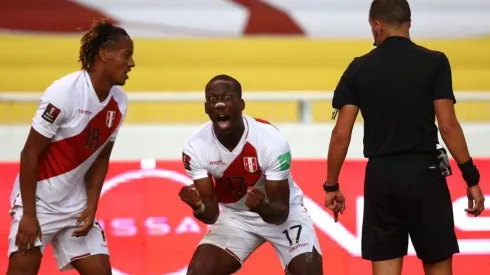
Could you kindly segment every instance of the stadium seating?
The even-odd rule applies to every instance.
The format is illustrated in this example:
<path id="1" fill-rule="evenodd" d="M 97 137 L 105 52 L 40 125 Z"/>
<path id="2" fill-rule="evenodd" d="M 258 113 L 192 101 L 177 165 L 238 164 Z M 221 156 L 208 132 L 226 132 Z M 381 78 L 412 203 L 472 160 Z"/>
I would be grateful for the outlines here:
<path id="1" fill-rule="evenodd" d="M 140 91 L 171 92 L 202 91 L 208 79 L 217 74 L 225 73 L 236 77 L 242 82 L 245 93 L 257 91 L 281 91 L 285 93 L 293 91 L 310 90 L 332 90 L 346 67 L 354 56 L 360 55 L 372 49 L 372 42 L 367 40 L 338 41 L 334 40 L 317 40 L 301 38 L 275 39 L 246 38 L 225 40 L 205 40 L 187 39 L 183 40 L 143 39 L 135 39 L 135 59 L 137 66 L 132 73 L 125 89 L 130 93 L 136 93 Z M 0 40 L 3 49 L 0 53 L 0 74 L 2 78 L 0 85 L 0 91 L 43 91 L 54 79 L 79 68 L 77 63 L 79 36 L 59 37 L 1 35 Z M 454 85 L 455 90 L 490 90 L 490 37 L 469 40 L 417 41 L 426 46 L 444 51 L 449 57 L 453 69 Z M 202 109 L 202 103 L 132 103 L 127 122 L 169 123 L 200 122 L 206 119 Z M 266 117 L 276 122 L 297 121 L 297 104 L 280 102 L 255 102 L 248 105 L 247 112 L 257 116 Z M 0 103 L 0 123 L 21 123 L 29 121 L 36 106 L 35 103 Z M 490 114 L 484 111 L 490 107 L 490 103 L 460 103 L 457 110 L 465 120 L 490 120 Z M 331 108 L 328 102 L 313 103 L 315 121 L 327 121 L 330 117 Z"/>

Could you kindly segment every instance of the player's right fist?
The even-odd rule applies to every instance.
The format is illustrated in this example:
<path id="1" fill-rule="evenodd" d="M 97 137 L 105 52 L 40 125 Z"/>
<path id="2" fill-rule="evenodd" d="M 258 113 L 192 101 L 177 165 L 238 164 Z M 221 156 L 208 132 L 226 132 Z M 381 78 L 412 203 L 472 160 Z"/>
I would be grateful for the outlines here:
<path id="1" fill-rule="evenodd" d="M 197 190 L 194 185 L 189 185 L 191 186 L 186 186 L 182 187 L 179 193 L 179 195 L 182 201 L 183 201 L 190 206 L 193 210 L 197 211 L 201 207 L 202 203 L 200 196 Z"/>
<path id="2" fill-rule="evenodd" d="M 249 188 L 247 192 L 248 195 L 246 199 L 245 204 L 250 210 L 251 211 L 255 212 L 259 206 L 260 207 L 263 204 L 266 197 L 266 195 L 264 191 L 258 188 Z"/>

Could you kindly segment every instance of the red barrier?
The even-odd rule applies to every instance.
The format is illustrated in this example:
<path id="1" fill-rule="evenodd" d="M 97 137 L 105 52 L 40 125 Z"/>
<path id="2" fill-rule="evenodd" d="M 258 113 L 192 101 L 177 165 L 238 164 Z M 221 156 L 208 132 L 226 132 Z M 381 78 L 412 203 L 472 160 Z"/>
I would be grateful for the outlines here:
<path id="1" fill-rule="evenodd" d="M 97 216 L 104 228 L 108 239 L 112 263 L 115 269 L 114 275 L 121 274 L 143 275 L 150 274 L 180 274 L 178 270 L 183 270 L 183 274 L 196 245 L 206 230 L 206 226 L 194 219 L 189 208 L 181 202 L 177 195 L 182 183 L 189 181 L 179 161 L 164 161 L 156 163 L 156 169 L 141 169 L 140 162 L 112 162 Z M 314 220 L 323 252 L 325 274 L 348 275 L 359 275 L 370 274 L 370 264 L 360 258 L 360 239 L 357 233 L 362 218 L 362 191 L 365 161 L 349 161 L 345 163 L 340 181 L 347 200 L 347 210 L 340 218 L 339 223 L 333 224 L 331 214 L 322 207 L 324 196 L 321 185 L 325 175 L 326 166 L 324 161 L 293 161 L 293 176 L 305 193 L 305 204 Z M 470 218 L 463 211 L 466 205 L 465 187 L 457 170 L 449 179 L 455 210 L 455 223 L 462 253 L 454 259 L 455 275 L 478 274 L 490 274 L 490 211 L 486 211 L 482 217 Z M 0 215 L 0 245 L 5 253 L 0 259 L 0 273 L 5 274 L 7 263 L 7 242 L 10 220 L 8 213 L 10 188 L 18 171 L 18 164 L 0 164 L 0 208 L 3 214 Z M 257 251 L 244 265 L 239 274 L 284 274 L 272 248 L 266 244 Z M 482 184 L 487 196 L 490 196 L 490 160 L 476 160 L 482 175 Z M 47 275 L 59 274 L 50 248 L 44 258 L 40 274 Z M 419 260 L 414 256 L 408 256 L 405 261 L 403 275 L 423 274 Z M 76 274 L 74 271 L 64 274 Z"/>

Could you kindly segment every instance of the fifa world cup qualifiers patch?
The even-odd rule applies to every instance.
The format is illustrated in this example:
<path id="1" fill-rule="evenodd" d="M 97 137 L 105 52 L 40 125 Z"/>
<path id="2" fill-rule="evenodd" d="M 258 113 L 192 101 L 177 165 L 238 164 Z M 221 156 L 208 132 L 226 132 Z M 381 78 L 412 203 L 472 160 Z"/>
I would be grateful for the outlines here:
<path id="1" fill-rule="evenodd" d="M 191 171 L 190 160 L 191 162 L 191 157 L 187 155 L 184 153 L 182 153 L 182 157 L 184 168 L 189 171 Z"/>
<path id="2" fill-rule="evenodd" d="M 280 164 L 280 171 L 284 171 L 290 169 L 291 163 L 291 156 L 290 152 L 286 152 L 278 157 L 278 160 Z"/>
<path id="3" fill-rule="evenodd" d="M 46 108 L 44 112 L 41 117 L 46 121 L 52 125 L 61 112 L 61 110 L 56 107 L 50 103 L 49 103 Z"/>

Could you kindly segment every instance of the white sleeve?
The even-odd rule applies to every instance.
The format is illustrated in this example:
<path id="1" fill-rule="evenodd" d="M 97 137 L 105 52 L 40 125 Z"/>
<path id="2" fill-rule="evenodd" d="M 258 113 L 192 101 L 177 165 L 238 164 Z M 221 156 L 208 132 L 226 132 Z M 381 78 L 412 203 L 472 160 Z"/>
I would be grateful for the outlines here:
<path id="1" fill-rule="evenodd" d="M 289 144 L 287 140 L 283 138 L 283 139 L 278 141 L 272 146 L 266 146 L 265 151 L 265 160 L 264 171 L 266 179 L 276 181 L 288 179 L 290 174 L 291 160 L 291 155 L 290 148 Z"/>
<path id="2" fill-rule="evenodd" d="M 182 159 L 184 167 L 188 175 L 194 180 L 196 180 L 209 177 L 208 176 L 208 172 L 205 167 L 204 164 L 199 158 L 196 152 L 193 147 L 189 144 L 185 144 L 182 155 Z"/>
<path id="3" fill-rule="evenodd" d="M 127 111 L 127 107 L 124 107 L 124 112 L 122 113 L 122 117 L 119 123 L 119 124 L 116 129 L 111 136 L 110 139 L 111 142 L 115 142 L 116 138 L 123 123 L 126 117 Z"/>
<path id="4" fill-rule="evenodd" d="M 68 99 L 67 92 L 66 90 L 50 86 L 41 97 L 39 105 L 32 122 L 32 128 L 47 138 L 52 138 L 56 133 L 61 125 L 71 117 L 72 113 L 72 107 Z"/>

